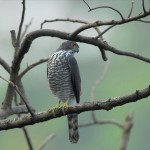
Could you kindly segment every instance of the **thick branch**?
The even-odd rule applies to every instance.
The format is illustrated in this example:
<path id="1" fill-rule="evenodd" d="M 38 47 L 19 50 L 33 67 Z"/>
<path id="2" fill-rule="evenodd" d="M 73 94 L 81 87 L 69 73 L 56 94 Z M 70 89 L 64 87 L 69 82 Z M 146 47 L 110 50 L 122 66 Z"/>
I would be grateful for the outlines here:
<path id="1" fill-rule="evenodd" d="M 57 37 L 63 39 L 71 40 L 69 34 L 69 33 L 53 30 L 43 29 L 45 30 L 40 30 L 34 31 L 28 34 L 24 40 L 19 51 L 17 56 L 13 63 L 13 67 L 12 65 L 13 70 L 17 72 L 19 70 L 20 66 L 20 64 L 24 56 L 28 51 L 31 45 L 32 41 L 39 37 L 46 36 Z M 82 42 L 97 46 L 104 47 L 104 49 L 106 49 L 113 52 L 114 53 L 121 55 L 126 55 L 132 57 L 148 62 L 150 62 L 150 59 L 145 57 L 140 56 L 140 55 L 129 52 L 127 52 L 123 51 L 123 52 L 116 49 L 111 46 L 110 46 L 106 43 L 99 40 L 95 40 L 94 38 L 90 37 L 88 37 L 79 35 L 72 39 L 79 42 Z"/>
<path id="2" fill-rule="evenodd" d="M 42 28 L 45 23 L 57 22 L 58 21 L 69 22 L 76 23 L 89 24 L 89 22 L 81 20 L 73 19 L 68 19 L 70 18 L 65 19 L 61 19 L 57 18 L 59 19 L 48 20 L 44 20 L 41 24 L 41 30 Z M 100 28 L 95 27 L 94 28 L 98 34 L 98 37 L 97 35 L 96 39 L 100 38 L 102 41 L 103 39 L 102 35 L 108 31 L 109 29 L 106 30 L 102 32 L 98 29 Z M 102 57 L 104 61 L 107 61 L 107 57 L 105 51 L 103 47 L 99 47 Z"/>
<path id="3" fill-rule="evenodd" d="M 0 121 L 0 130 L 6 130 L 16 128 L 20 128 L 27 125 L 33 125 L 33 124 L 49 120 L 60 117 L 70 114 L 75 113 L 81 113 L 86 111 L 97 110 L 110 110 L 118 106 L 121 106 L 128 103 L 135 102 L 139 100 L 142 100 L 147 97 L 150 96 L 150 87 L 147 88 L 142 90 L 140 90 L 126 96 L 119 97 L 107 100 L 108 101 L 98 101 L 88 102 L 84 104 L 71 107 L 71 106 L 66 108 L 65 110 L 61 108 L 58 108 L 54 110 L 50 110 L 46 112 L 36 113 L 34 117 L 29 116 L 25 116 L 17 119 L 15 120 L 9 119 Z"/>

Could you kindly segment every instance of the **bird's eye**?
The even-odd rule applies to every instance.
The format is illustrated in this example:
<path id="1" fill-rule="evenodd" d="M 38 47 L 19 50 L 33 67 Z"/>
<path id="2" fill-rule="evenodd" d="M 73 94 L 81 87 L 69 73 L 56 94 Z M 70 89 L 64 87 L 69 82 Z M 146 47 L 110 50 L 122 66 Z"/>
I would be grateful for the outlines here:
<path id="1" fill-rule="evenodd" d="M 74 47 L 78 44 L 74 43 L 73 42 L 72 47 Z"/>

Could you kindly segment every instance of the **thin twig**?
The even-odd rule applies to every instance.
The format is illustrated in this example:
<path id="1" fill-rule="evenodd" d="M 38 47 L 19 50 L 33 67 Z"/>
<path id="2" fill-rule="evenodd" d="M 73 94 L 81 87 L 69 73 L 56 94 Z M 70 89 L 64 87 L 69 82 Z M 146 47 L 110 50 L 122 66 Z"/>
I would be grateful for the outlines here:
<path id="1" fill-rule="evenodd" d="M 27 127 L 22 127 L 22 130 L 24 134 L 26 140 L 29 148 L 29 150 L 34 150 L 30 137 L 27 129 L 25 128 Z M 18 106 L 18 102 L 17 95 L 15 92 L 14 99 L 15 105 Z M 19 117 L 22 115 L 18 114 L 18 118 Z"/>
<path id="2" fill-rule="evenodd" d="M 39 147 L 38 150 L 43 150 L 48 143 L 56 137 L 56 135 L 54 134 L 50 134 L 42 143 Z"/>
<path id="3" fill-rule="evenodd" d="M 83 1 L 87 6 L 89 9 L 90 11 L 91 9 L 91 8 L 88 3 L 84 0 Z"/>
<path id="4" fill-rule="evenodd" d="M 97 78 L 92 86 L 90 93 L 90 101 L 94 101 L 95 97 L 96 91 L 97 86 L 101 83 L 99 82 L 103 82 L 101 81 L 105 78 L 107 71 L 108 73 L 108 69 L 109 67 L 110 61 L 107 62 L 107 64 L 106 62 L 102 73 L 98 78 L 98 80 Z M 91 115 L 93 122 L 98 122 L 98 120 L 97 119 L 94 111 L 91 111 Z"/>
<path id="5" fill-rule="evenodd" d="M 115 26 L 115 24 L 114 24 L 110 26 L 102 32 L 100 32 L 102 33 L 97 36 L 96 35 L 96 39 L 97 39 L 107 32 L 109 30 Z"/>
<path id="6" fill-rule="evenodd" d="M 131 6 L 131 8 L 129 14 L 127 18 L 130 18 L 133 11 L 134 1 L 132 1 Z"/>
<path id="7" fill-rule="evenodd" d="M 20 43 L 20 39 L 22 28 L 22 26 L 24 21 L 25 13 L 25 0 L 23 0 L 22 3 L 23 7 L 21 19 L 18 32 L 17 39 L 17 43 L 19 44 Z"/>
<path id="8" fill-rule="evenodd" d="M 34 117 L 34 113 L 33 112 L 30 108 L 30 107 L 26 101 L 24 97 L 18 88 L 17 85 L 16 85 L 11 81 L 6 80 L 6 79 L 1 76 L 0 77 L 0 78 L 10 84 L 16 91 L 22 99 L 24 102 L 28 110 L 32 117 Z"/>
<path id="9" fill-rule="evenodd" d="M 86 123 L 79 124 L 79 127 L 87 127 L 95 125 L 107 125 L 105 124 L 115 125 L 122 129 L 123 127 L 123 125 L 117 121 L 115 120 L 99 120 L 95 121 L 94 123 L 94 121 Z"/>
<path id="10" fill-rule="evenodd" d="M 139 19 L 137 20 L 136 21 L 147 23 L 150 23 L 150 21 L 143 20 L 141 19 Z"/>
<path id="11" fill-rule="evenodd" d="M 27 67 L 27 68 L 20 73 L 19 78 L 21 78 L 30 70 L 38 65 L 43 63 L 47 61 L 48 59 L 49 58 L 46 58 L 42 59 L 28 66 Z"/>
<path id="12" fill-rule="evenodd" d="M 119 149 L 120 150 L 127 150 L 127 148 L 128 144 L 131 131 L 133 124 L 132 119 L 133 121 L 133 115 L 132 114 L 128 114 L 128 115 L 125 120 L 125 122 L 123 126 L 123 128 L 121 142 Z"/>
<path id="13" fill-rule="evenodd" d="M 124 18 L 120 11 L 119 11 L 116 9 L 112 7 L 108 6 L 101 6 L 93 8 L 90 7 L 88 3 L 84 0 L 83 0 L 86 5 L 88 6 L 89 10 L 90 11 L 91 11 L 101 8 L 108 8 L 113 10 L 119 14 L 122 19 L 123 21 L 124 19 Z"/>
<path id="14" fill-rule="evenodd" d="M 109 60 L 106 64 L 105 62 L 104 70 L 103 68 L 102 74 L 99 75 L 98 80 L 97 78 L 92 86 L 90 93 L 90 101 L 94 101 L 95 97 L 96 89 L 98 85 L 102 82 L 106 75 L 107 74 L 110 63 L 110 62 Z"/>
<path id="15" fill-rule="evenodd" d="M 22 129 L 25 136 L 25 138 L 27 142 L 29 149 L 30 150 L 34 150 L 33 146 L 31 142 L 31 140 L 28 133 L 27 129 L 24 127 Z"/>
<path id="16" fill-rule="evenodd" d="M 142 7 L 145 14 L 147 12 L 145 8 L 145 0 L 142 0 Z"/>
<path id="17" fill-rule="evenodd" d="M 25 24 L 25 28 L 22 34 L 21 33 L 20 43 L 21 43 L 24 37 L 27 32 L 27 31 L 31 25 L 33 21 L 33 19 L 32 17 L 30 21 L 26 26 Z"/>

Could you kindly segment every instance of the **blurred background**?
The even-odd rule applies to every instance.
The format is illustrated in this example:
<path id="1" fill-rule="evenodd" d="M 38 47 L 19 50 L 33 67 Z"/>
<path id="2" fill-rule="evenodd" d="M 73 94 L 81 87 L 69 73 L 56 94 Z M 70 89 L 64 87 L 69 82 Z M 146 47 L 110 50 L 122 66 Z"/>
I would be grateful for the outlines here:
<path id="1" fill-rule="evenodd" d="M 150 66 L 148 63 L 132 58 L 123 56 L 119 56 L 110 52 L 106 53 L 110 63 L 103 61 L 98 48 L 87 44 L 79 43 L 80 48 L 80 52 L 75 56 L 79 65 L 82 81 L 82 92 L 81 103 L 90 101 L 90 92 L 93 84 L 97 78 L 100 78 L 103 73 L 106 66 L 108 67 L 107 73 L 105 74 L 104 78 L 97 87 L 94 100 L 103 100 L 128 94 L 136 90 L 146 88 L 150 83 Z M 122 132 L 117 126 L 111 125 L 100 125 L 83 128 L 80 128 L 80 139 L 78 143 L 79 144 L 71 145 L 68 139 L 68 129 L 66 116 L 31 126 L 27 126 L 34 148 L 37 149 L 38 147 L 47 136 L 51 134 L 56 134 L 56 137 L 46 146 L 44 150 L 58 150 L 62 148 L 66 150 L 85 150 L 89 149 L 98 150 L 118 150 L 121 140 Z M 33 21 L 28 31 L 29 32 L 40 29 L 40 25 L 45 19 L 68 18 L 83 20 L 91 22 L 98 20 L 106 21 L 109 20 L 119 20 L 120 16 L 115 12 L 109 9 L 99 9 L 88 13 L 88 8 L 82 0 L 26 0 L 26 11 L 23 29 L 30 21 L 33 17 Z M 150 97 L 137 102 L 128 104 L 121 107 L 117 107 L 109 111 L 96 111 L 97 118 L 101 120 L 106 119 L 113 119 L 123 123 L 128 113 L 133 113 L 133 125 L 128 146 L 128 150 L 133 150 L 150 149 L 150 118 L 148 117 L 150 112 Z M 139 22 L 134 22 L 127 24 L 114 27 L 104 35 L 104 39 L 111 45 L 119 49 L 134 52 L 150 58 L 150 25 Z M 11 42 L 10 30 L 14 30 L 17 32 L 21 17 L 22 9 L 21 0 L 0 0 L 0 56 L 10 64 L 12 61 L 14 51 Z M 23 81 L 28 98 L 32 106 L 38 111 L 48 110 L 56 104 L 57 100 L 51 93 L 49 89 L 46 74 L 46 62 L 28 72 L 24 77 Z M 39 60 L 40 59 L 48 57 L 55 52 L 55 51 L 63 41 L 62 39 L 47 37 L 39 38 L 34 41 L 29 51 L 24 58 L 20 69 L 23 70 L 29 65 Z M 28 149 L 23 133 L 21 129 L 15 129 L 0 132 L 0 150 L 10 150 L 15 149 L 24 150 Z M 104 6 L 104 5 L 111 6 L 119 10 L 126 17 L 127 17 L 131 7 L 131 0 L 121 1 L 123 0 L 86 0 L 91 7 Z M 71 32 L 81 25 L 81 24 L 62 22 L 58 22 L 45 24 L 43 28 Z M 79 115 L 79 123 L 91 122 L 91 112 L 86 112 Z M 0 101 L 2 102 L 6 93 L 7 83 L 0 79 Z M 142 12 L 141 0 L 134 0 L 134 8 L 132 16 L 136 15 Z M 90 29 L 81 33 L 82 35 L 93 36 L 97 34 L 94 29 Z M 0 66 L 0 75 L 9 80 L 9 76 L 5 70 Z M 149 8 L 149 1 L 146 1 L 146 7 Z M 107 26 L 99 28 L 103 31 Z"/>

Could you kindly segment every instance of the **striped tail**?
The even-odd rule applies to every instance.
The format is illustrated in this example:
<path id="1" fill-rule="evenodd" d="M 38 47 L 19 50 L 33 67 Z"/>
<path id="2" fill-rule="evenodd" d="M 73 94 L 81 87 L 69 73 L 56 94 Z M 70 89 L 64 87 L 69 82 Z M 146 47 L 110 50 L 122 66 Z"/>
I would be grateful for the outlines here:
<path id="1" fill-rule="evenodd" d="M 77 143 L 79 139 L 78 124 L 78 115 L 76 114 L 72 114 L 67 116 L 68 118 L 68 124 L 69 138 L 70 142 L 75 144 L 76 143 Z"/>

